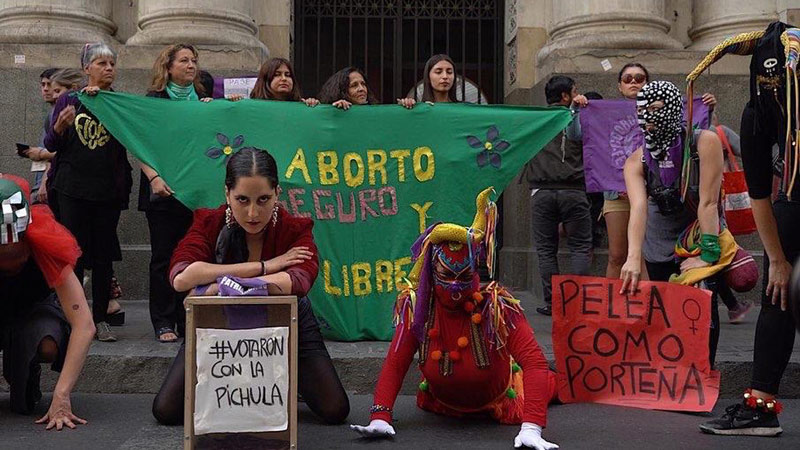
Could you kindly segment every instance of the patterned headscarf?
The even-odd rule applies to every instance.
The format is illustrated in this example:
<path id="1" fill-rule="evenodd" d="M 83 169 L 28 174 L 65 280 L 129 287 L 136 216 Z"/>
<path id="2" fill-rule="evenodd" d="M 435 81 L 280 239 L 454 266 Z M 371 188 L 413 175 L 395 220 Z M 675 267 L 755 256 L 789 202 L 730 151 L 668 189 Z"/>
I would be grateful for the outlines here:
<path id="1" fill-rule="evenodd" d="M 654 160 L 663 160 L 668 157 L 668 150 L 682 130 L 683 113 L 682 106 L 681 92 L 673 83 L 666 81 L 652 81 L 644 86 L 637 94 L 637 113 L 639 125 L 644 132 L 646 148 Z M 662 101 L 664 106 L 654 111 L 648 111 L 648 107 L 657 101 Z M 654 130 L 648 131 L 646 127 L 647 122 L 656 126 Z"/>

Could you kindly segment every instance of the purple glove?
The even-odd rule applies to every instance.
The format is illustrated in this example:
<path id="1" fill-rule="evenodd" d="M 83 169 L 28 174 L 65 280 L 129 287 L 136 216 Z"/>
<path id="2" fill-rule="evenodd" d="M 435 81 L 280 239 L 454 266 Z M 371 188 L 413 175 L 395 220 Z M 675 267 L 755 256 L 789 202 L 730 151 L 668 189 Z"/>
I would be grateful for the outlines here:
<path id="1" fill-rule="evenodd" d="M 224 276 L 217 279 L 220 296 L 269 296 L 268 287 L 270 283 L 258 278 L 243 278 L 231 276 Z"/>

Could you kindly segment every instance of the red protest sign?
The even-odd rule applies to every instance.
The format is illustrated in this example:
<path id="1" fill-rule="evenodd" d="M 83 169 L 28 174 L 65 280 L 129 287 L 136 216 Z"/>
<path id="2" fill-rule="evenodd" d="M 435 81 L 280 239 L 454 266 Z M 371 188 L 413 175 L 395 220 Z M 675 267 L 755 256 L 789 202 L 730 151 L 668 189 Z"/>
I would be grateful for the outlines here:
<path id="1" fill-rule="evenodd" d="M 620 295 L 621 280 L 579 276 L 553 276 L 553 343 L 559 380 L 559 399 L 565 403 L 588 402 L 611 404 L 648 409 L 706 412 L 711 411 L 718 397 L 719 372 L 711 370 L 709 359 L 709 340 L 711 317 L 711 293 L 697 288 L 662 282 L 641 282 L 636 294 Z"/>

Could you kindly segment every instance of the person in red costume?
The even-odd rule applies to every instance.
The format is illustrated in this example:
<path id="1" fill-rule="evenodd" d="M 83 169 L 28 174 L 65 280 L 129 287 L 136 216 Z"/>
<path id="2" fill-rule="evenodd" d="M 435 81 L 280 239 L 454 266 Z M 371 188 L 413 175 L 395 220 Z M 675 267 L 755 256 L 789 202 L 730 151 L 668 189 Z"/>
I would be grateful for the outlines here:
<path id="1" fill-rule="evenodd" d="M 41 204 L 30 206 L 30 187 L 24 179 L 6 174 L 0 174 L 0 313 L 0 349 L 3 353 L 3 376 L 10 385 L 10 403 L 12 411 L 23 414 L 31 414 L 42 396 L 39 385 L 41 371 L 40 363 L 50 363 L 53 370 L 60 372 L 48 411 L 35 423 L 46 424 L 46 429 L 69 427 L 88 423 L 72 413 L 70 394 L 80 374 L 95 332 L 95 328 L 82 286 L 74 272 L 74 267 L 81 252 L 76 240 L 69 231 L 57 222 L 48 206 Z"/>
<path id="2" fill-rule="evenodd" d="M 477 266 L 483 250 L 491 273 L 494 263 L 494 231 L 496 207 L 489 199 L 491 187 L 478 194 L 476 218 L 470 228 L 452 224 L 435 224 L 421 235 L 411 249 L 415 263 L 409 275 L 409 286 L 399 295 L 395 310 L 396 330 L 376 387 L 369 426 L 350 425 L 352 429 L 367 437 L 389 437 L 395 434 L 392 423 L 392 408 L 415 353 L 419 352 L 419 366 L 423 376 L 417 395 L 417 405 L 423 410 L 456 417 L 483 413 L 503 424 L 523 424 L 514 441 L 515 447 L 530 447 L 540 450 L 551 450 L 559 447 L 543 439 L 541 433 L 546 424 L 547 405 L 558 397 L 555 373 L 551 372 L 517 299 L 494 281 L 481 289 Z"/>

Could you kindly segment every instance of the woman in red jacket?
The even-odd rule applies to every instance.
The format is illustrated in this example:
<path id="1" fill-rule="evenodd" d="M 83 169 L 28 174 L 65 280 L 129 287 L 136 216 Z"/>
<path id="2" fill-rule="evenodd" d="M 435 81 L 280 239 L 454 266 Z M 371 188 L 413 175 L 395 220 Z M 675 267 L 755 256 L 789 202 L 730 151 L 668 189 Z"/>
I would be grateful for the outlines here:
<path id="1" fill-rule="evenodd" d="M 226 276 L 257 278 L 267 283 L 270 294 L 298 296 L 298 331 L 299 335 L 298 370 L 298 390 L 311 410 L 328 423 L 342 423 L 349 413 L 349 401 L 327 351 L 309 300 L 306 296 L 318 274 L 318 256 L 312 233 L 313 221 L 306 218 L 293 217 L 277 203 L 281 190 L 278 184 L 278 171 L 274 158 L 266 151 L 250 147 L 235 153 L 227 163 L 225 183 L 226 205 L 216 209 L 200 209 L 195 212 L 193 224 L 174 252 L 170 266 L 170 279 L 176 291 L 183 292 L 195 289 L 195 294 L 214 295 L 218 293 L 217 279 Z M 182 346 L 153 404 L 153 414 L 161 424 L 183 424 L 184 372 L 184 347 Z"/>
<path id="2" fill-rule="evenodd" d="M 411 248 L 415 263 L 409 276 L 411 286 L 399 295 L 396 310 L 396 330 L 376 387 L 369 426 L 350 425 L 352 429 L 367 437 L 387 437 L 395 434 L 392 423 L 392 408 L 415 353 L 419 352 L 419 367 L 423 377 L 417 396 L 417 405 L 424 410 L 455 417 L 483 414 L 505 424 L 521 424 L 521 429 L 514 442 L 516 447 L 526 446 L 541 450 L 551 450 L 559 447 L 543 439 L 541 433 L 546 424 L 547 404 L 557 397 L 556 379 L 541 351 L 517 300 L 495 282 L 481 288 L 476 267 L 482 251 L 488 249 L 487 263 L 493 260 L 493 232 L 496 207 L 487 200 L 493 188 L 488 188 L 478 196 L 475 220 L 470 228 L 449 224 L 437 224 L 430 227 Z"/>

